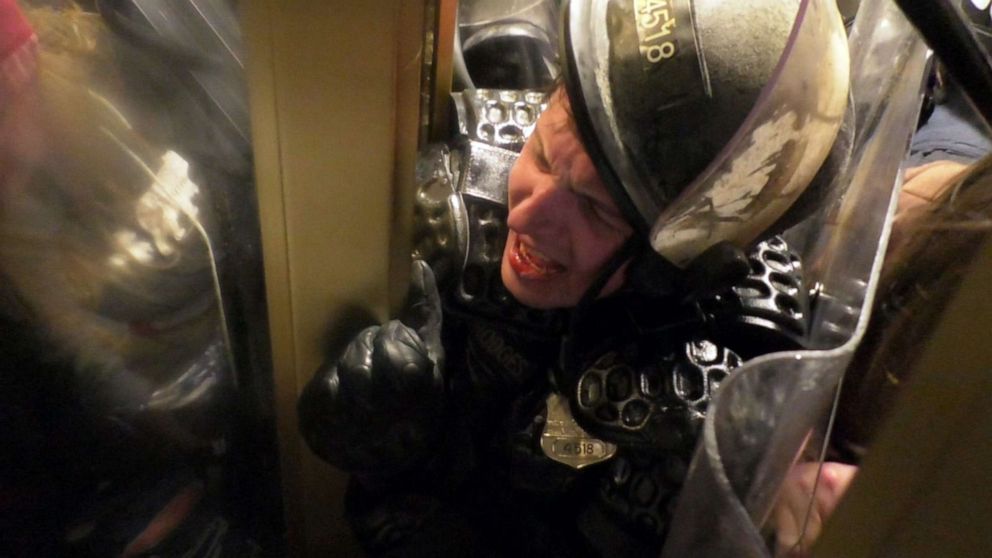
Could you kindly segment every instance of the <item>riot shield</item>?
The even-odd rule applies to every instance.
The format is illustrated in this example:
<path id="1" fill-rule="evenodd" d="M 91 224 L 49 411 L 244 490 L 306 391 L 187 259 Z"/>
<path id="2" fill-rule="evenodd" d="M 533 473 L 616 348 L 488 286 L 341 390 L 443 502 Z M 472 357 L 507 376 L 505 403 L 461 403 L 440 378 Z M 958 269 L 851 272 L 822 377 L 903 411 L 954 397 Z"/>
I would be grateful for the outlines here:
<path id="1" fill-rule="evenodd" d="M 810 287 L 818 293 L 813 309 L 809 350 L 772 354 L 750 361 L 725 382 L 707 416 L 699 443 L 662 556 L 768 556 L 761 528 L 767 520 L 786 473 L 797 461 L 823 459 L 818 445 L 828 422 L 828 415 L 845 370 L 865 329 L 887 242 L 904 157 L 918 114 L 928 50 L 894 4 L 888 2 L 863 4 L 850 35 L 852 93 L 856 127 L 849 166 L 834 177 L 836 198 L 819 216 L 787 233 L 802 249 Z"/>
<path id="2" fill-rule="evenodd" d="M 3 432 L 0 472 L 0 556 L 254 555 L 280 552 L 283 534 L 276 464 L 271 377 L 240 26 L 232 3 L 221 1 L 160 2 L 139 0 L 89 3 L 25 1 L 18 4 L 30 36 L 3 64 L 0 92 L 0 315 L 5 333 L 0 356 L 0 428 Z M 5 30 L 19 8 L 13 2 L 2 3 Z"/>

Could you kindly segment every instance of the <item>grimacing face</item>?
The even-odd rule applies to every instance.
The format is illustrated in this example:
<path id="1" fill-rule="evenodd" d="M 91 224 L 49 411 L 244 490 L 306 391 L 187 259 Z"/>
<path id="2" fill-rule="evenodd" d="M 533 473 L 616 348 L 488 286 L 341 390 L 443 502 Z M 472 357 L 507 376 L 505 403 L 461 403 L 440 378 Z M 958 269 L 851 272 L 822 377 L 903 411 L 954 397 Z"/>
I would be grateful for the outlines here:
<path id="1" fill-rule="evenodd" d="M 540 309 L 565 308 L 575 306 L 597 277 L 601 269 L 632 233 L 632 229 L 620 212 L 579 139 L 569 110 L 567 97 L 560 89 L 552 97 L 510 173 L 508 185 L 509 195 L 508 235 L 501 265 L 501 278 L 508 289 L 521 304 Z M 608 296 L 622 285 L 625 267 L 621 267 L 606 284 L 600 296 Z"/>

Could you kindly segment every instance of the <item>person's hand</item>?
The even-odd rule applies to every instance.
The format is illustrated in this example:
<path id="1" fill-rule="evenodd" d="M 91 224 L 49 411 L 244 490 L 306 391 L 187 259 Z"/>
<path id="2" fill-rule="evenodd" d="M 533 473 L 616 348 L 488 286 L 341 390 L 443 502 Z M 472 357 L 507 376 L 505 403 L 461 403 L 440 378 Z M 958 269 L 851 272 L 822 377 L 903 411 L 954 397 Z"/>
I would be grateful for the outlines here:
<path id="1" fill-rule="evenodd" d="M 442 372 L 443 350 L 440 339 L 441 321 L 441 306 L 433 274 L 425 262 L 415 261 L 407 309 L 402 320 L 393 320 L 384 325 L 366 328 L 353 339 L 336 363 L 322 366 L 306 388 L 299 402 L 300 429 L 313 451 L 331 464 L 352 472 L 386 474 L 402 471 L 426 457 L 440 434 L 445 395 Z"/>
<path id="2" fill-rule="evenodd" d="M 917 205 L 931 203 L 969 167 L 961 162 L 946 160 L 941 160 L 906 169 L 904 176 L 904 182 L 900 195 L 898 212 L 902 213 L 913 208 Z"/>
<path id="3" fill-rule="evenodd" d="M 775 529 L 776 545 L 775 557 L 807 557 L 813 544 L 821 534 L 824 523 L 832 514 L 857 472 L 856 466 L 833 462 L 824 463 L 820 480 L 816 482 L 818 462 L 797 464 L 788 473 L 780 495 L 771 517 Z"/>
<path id="4" fill-rule="evenodd" d="M 893 225 L 889 246 L 891 251 L 909 239 L 929 210 L 933 208 L 937 199 L 944 194 L 947 189 L 958 182 L 969 167 L 962 163 L 946 160 L 941 160 L 910 168 L 905 171 L 903 184 Z"/>

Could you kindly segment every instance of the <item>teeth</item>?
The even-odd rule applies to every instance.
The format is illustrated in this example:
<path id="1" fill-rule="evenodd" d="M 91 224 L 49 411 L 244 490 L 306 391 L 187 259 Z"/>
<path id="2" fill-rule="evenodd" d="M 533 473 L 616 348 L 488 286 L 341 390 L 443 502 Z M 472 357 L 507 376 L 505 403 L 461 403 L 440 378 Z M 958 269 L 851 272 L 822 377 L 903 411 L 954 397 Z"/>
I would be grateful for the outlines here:
<path id="1" fill-rule="evenodd" d="M 521 244 L 520 248 L 520 252 L 528 262 L 536 267 L 542 268 L 544 267 L 542 259 L 538 253 L 532 253 L 529 248 L 525 244 Z"/>
<path id="2" fill-rule="evenodd" d="M 525 259 L 533 266 L 544 272 L 548 272 L 557 267 L 559 267 L 557 263 L 547 257 L 539 251 L 528 247 L 528 246 L 521 242 L 519 245 L 519 251 L 521 255 Z"/>

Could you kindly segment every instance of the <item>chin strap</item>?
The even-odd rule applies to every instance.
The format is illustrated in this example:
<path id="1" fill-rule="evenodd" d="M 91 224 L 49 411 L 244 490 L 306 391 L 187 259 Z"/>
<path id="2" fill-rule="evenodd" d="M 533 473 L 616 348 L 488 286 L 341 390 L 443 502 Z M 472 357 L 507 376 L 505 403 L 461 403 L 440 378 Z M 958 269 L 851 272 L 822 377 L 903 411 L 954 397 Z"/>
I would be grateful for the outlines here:
<path id="1" fill-rule="evenodd" d="M 626 291 L 639 293 L 650 298 L 675 297 L 689 304 L 730 287 L 748 275 L 749 266 L 746 254 L 730 242 L 720 242 L 707 249 L 684 270 L 679 268 L 663 256 L 657 253 L 639 235 L 633 234 L 603 267 L 594 281 L 568 316 L 566 333 L 561 342 L 558 367 L 554 372 L 553 381 L 559 390 L 568 388 L 579 373 L 576 350 L 579 331 L 591 307 L 601 294 L 608 281 L 626 262 L 631 261 L 624 287 Z"/>
<path id="2" fill-rule="evenodd" d="M 576 360 L 575 341 L 581 324 L 595 300 L 599 297 L 607 283 L 612 277 L 624 264 L 650 248 L 635 234 L 630 237 L 613 255 L 602 268 L 596 278 L 569 314 L 566 332 L 561 342 L 559 357 L 559 366 L 554 372 L 553 380 L 558 390 L 569 385 L 568 379 L 575 376 L 577 364 Z"/>

